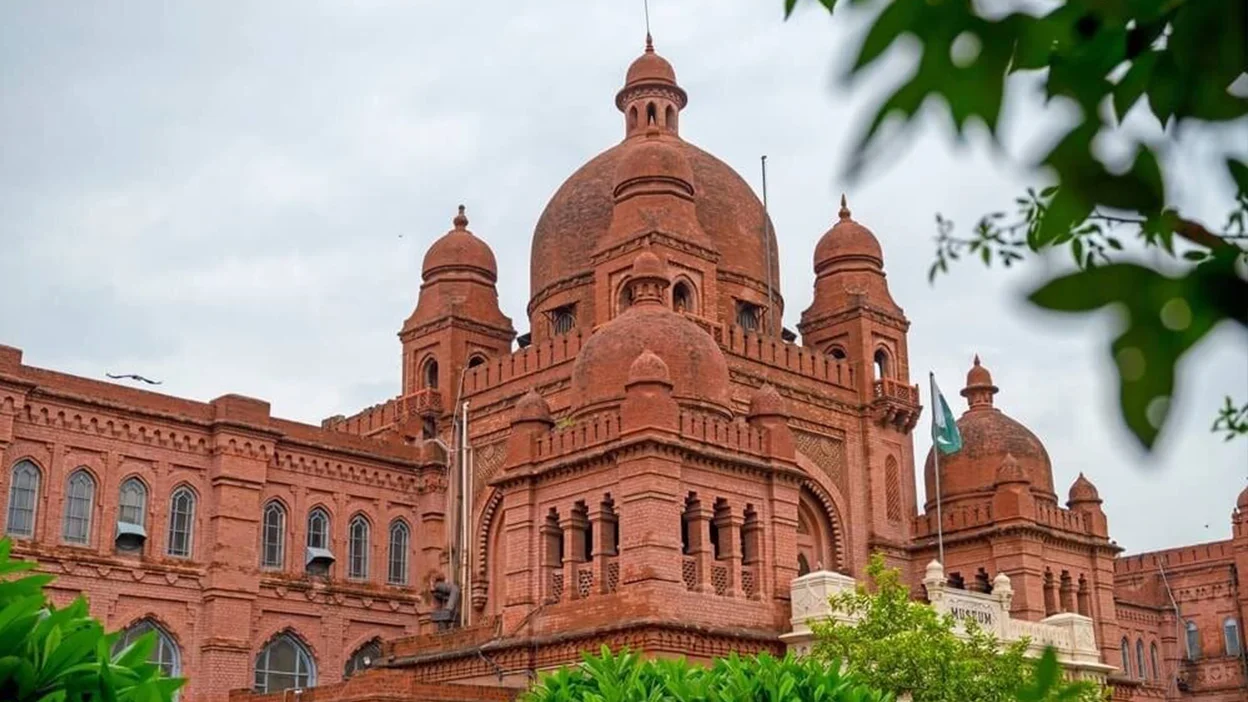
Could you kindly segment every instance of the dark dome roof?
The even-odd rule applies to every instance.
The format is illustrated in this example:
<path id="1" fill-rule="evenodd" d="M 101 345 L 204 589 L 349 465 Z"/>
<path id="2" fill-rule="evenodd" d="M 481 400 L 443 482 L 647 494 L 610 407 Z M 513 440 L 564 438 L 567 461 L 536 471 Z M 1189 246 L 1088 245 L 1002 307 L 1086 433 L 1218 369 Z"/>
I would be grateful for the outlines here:
<path id="1" fill-rule="evenodd" d="M 535 296 L 556 283 L 591 269 L 590 257 L 608 230 L 612 220 L 616 179 L 621 163 L 635 145 L 647 141 L 644 137 L 625 140 L 596 156 L 568 178 L 551 198 L 536 225 L 531 250 L 531 295 Z M 747 277 L 761 284 L 767 280 L 765 239 L 771 249 L 771 280 L 780 280 L 775 235 L 770 227 L 765 228 L 763 205 L 748 184 L 732 168 L 708 153 L 677 137 L 663 137 L 663 142 L 681 153 L 691 170 L 695 212 L 699 224 L 721 255 L 719 270 Z"/>
<path id="2" fill-rule="evenodd" d="M 467 229 L 468 220 L 461 204 L 458 215 L 453 220 L 454 228 L 433 243 L 425 254 L 422 266 L 422 278 L 428 280 L 431 275 L 442 269 L 469 268 L 485 274 L 492 281 L 497 280 L 497 266 L 495 257 L 490 246 Z"/>

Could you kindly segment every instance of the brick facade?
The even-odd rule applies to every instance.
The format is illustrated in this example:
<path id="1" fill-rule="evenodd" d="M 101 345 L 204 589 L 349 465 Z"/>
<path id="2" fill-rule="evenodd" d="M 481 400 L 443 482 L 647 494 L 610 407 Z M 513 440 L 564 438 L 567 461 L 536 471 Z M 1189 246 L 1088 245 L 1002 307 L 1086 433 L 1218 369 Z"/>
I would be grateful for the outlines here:
<path id="1" fill-rule="evenodd" d="M 888 291 L 881 245 L 843 203 L 838 218 L 814 250 L 814 301 L 801 315 L 801 340 L 780 327 L 776 242 L 760 202 L 734 170 L 681 138 L 678 119 L 689 98 L 649 42 L 615 98 L 625 120 L 624 139 L 574 174 L 553 197 L 534 231 L 529 333 L 518 338 L 497 300 L 498 265 L 488 245 L 472 233 L 463 207 L 425 257 L 417 305 L 398 333 L 403 362 L 395 399 L 313 427 L 272 417 L 263 401 L 231 395 L 204 404 L 26 366 L 18 350 L 0 346 L 0 508 L 22 554 L 58 576 L 52 596 L 64 602 L 82 592 L 111 629 L 147 622 L 161 629 L 195 700 L 277 699 L 240 692 L 272 668 L 271 686 L 297 685 L 304 700 L 505 699 L 538 673 L 604 644 L 703 660 L 735 651 L 784 650 L 779 637 L 790 628 L 790 581 L 820 568 L 860 576 L 872 551 L 905 571 L 917 594 L 941 533 L 951 586 L 989 590 L 999 573 L 1013 582 L 1012 616 L 1027 621 L 1072 611 L 1092 617 L 1105 663 L 1120 665 L 1121 641 L 1144 646 L 1146 670 L 1132 663 L 1115 677 L 1118 699 L 1244 699 L 1243 659 L 1227 655 L 1222 625 L 1248 613 L 1236 574 L 1248 570 L 1248 495 L 1240 498 L 1232 541 L 1124 558 L 1113 543 L 1096 488 L 1082 475 L 1060 506 L 1041 439 L 998 409 L 990 372 L 976 358 L 963 393 L 970 407 L 959 423 L 968 444 L 942 465 L 942 518 L 937 525 L 933 458 L 926 464 L 929 504 L 917 505 L 912 433 L 922 408 L 909 372 L 906 316 Z M 145 540 L 135 550 L 131 505 L 121 499 L 131 478 L 142 484 Z M 1195 625 L 1201 655 L 1187 656 L 1183 626 Z M 350 660 L 370 669 L 340 683 Z"/>

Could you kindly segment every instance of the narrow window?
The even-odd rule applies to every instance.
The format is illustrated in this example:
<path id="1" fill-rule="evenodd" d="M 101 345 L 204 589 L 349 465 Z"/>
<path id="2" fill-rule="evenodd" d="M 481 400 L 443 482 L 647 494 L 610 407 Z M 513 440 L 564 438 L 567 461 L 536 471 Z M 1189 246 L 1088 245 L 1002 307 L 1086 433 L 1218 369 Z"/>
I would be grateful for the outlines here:
<path id="1" fill-rule="evenodd" d="M 147 489 L 144 483 L 135 476 L 124 480 L 119 490 L 119 504 L 114 545 L 119 553 L 140 553 L 146 541 L 147 535 L 145 529 Z"/>
<path id="2" fill-rule="evenodd" d="M 8 504 L 8 511 L 6 523 L 6 535 L 29 538 L 33 536 L 41 473 L 34 463 L 24 460 L 17 463 L 12 470 Z"/>
<path id="3" fill-rule="evenodd" d="M 1185 634 L 1187 654 L 1189 660 L 1198 660 L 1201 656 L 1199 631 L 1195 622 L 1191 620 L 1187 620 L 1185 624 Z"/>
<path id="4" fill-rule="evenodd" d="M 288 689 L 305 689 L 316 684 L 316 671 L 314 662 L 306 647 L 290 634 L 282 634 L 266 645 L 256 658 L 254 690 L 261 693 L 278 692 Z"/>
<path id="5" fill-rule="evenodd" d="M 678 312 L 693 312 L 693 306 L 692 293 L 688 284 L 682 281 L 674 286 L 672 295 L 673 305 L 673 309 Z"/>
<path id="6" fill-rule="evenodd" d="M 1143 679 L 1147 679 L 1147 667 L 1145 663 L 1145 651 L 1142 639 L 1137 639 L 1136 646 L 1136 677 Z"/>
<path id="7" fill-rule="evenodd" d="M 66 543 L 77 544 L 87 544 L 89 540 L 95 485 L 95 481 L 86 470 L 81 468 L 73 472 L 68 480 L 63 521 L 63 538 Z"/>
<path id="8" fill-rule="evenodd" d="M 879 380 L 888 376 L 889 370 L 889 361 L 887 352 L 883 349 L 877 349 L 874 355 L 874 359 L 875 379 Z"/>
<path id="9" fill-rule="evenodd" d="M 657 118 L 656 107 L 654 103 L 648 103 L 646 108 L 647 116 L 647 126 L 652 126 L 657 125 Z"/>
<path id="10" fill-rule="evenodd" d="M 838 346 L 834 346 L 829 349 L 828 354 L 830 356 L 837 361 L 844 361 L 847 357 L 846 351 L 842 348 Z"/>
<path id="11" fill-rule="evenodd" d="M 1223 627 L 1225 650 L 1227 656 L 1238 657 L 1242 651 L 1239 629 L 1237 620 L 1233 617 L 1229 617 L 1224 622 Z"/>
<path id="12" fill-rule="evenodd" d="M 311 548 L 324 549 L 328 549 L 328 534 L 329 520 L 328 515 L 323 509 L 318 507 L 313 509 L 309 514 L 308 520 L 307 539 L 307 547 Z"/>
<path id="13" fill-rule="evenodd" d="M 1121 662 L 1123 674 L 1127 677 L 1131 677 L 1130 645 L 1128 639 L 1124 637 L 1121 642 Z"/>
<path id="14" fill-rule="evenodd" d="M 349 525 L 348 564 L 348 578 L 361 580 L 367 579 L 369 567 L 369 522 L 361 515 L 355 515 Z"/>
<path id="15" fill-rule="evenodd" d="M 390 527 L 389 554 L 388 583 L 395 585 L 406 585 L 408 581 L 408 556 L 410 536 L 409 528 L 403 520 L 395 520 Z"/>
<path id="16" fill-rule="evenodd" d="M 668 104 L 665 111 L 665 127 L 670 131 L 676 131 L 677 114 L 675 108 Z"/>
<path id="17" fill-rule="evenodd" d="M 630 108 L 628 115 L 628 127 L 630 132 L 637 128 L 638 118 L 638 113 L 637 108 L 634 106 Z"/>
<path id="18" fill-rule="evenodd" d="M 431 358 L 424 363 L 422 375 L 425 389 L 437 389 L 439 381 L 439 370 L 437 360 Z"/>
<path id="19" fill-rule="evenodd" d="M 263 535 L 262 554 L 262 566 L 266 568 L 279 569 L 284 566 L 284 552 L 286 511 L 280 502 L 275 500 L 270 502 L 264 507 L 262 531 Z"/>
<path id="20" fill-rule="evenodd" d="M 1161 680 L 1160 669 L 1158 661 L 1158 649 L 1155 642 L 1150 644 L 1150 654 L 1152 673 L 1153 680 Z"/>
<path id="21" fill-rule="evenodd" d="M 176 557 L 190 557 L 192 550 L 192 536 L 195 502 L 195 496 L 188 487 L 180 487 L 173 492 L 170 502 L 170 510 L 169 531 L 167 547 L 167 554 Z"/>

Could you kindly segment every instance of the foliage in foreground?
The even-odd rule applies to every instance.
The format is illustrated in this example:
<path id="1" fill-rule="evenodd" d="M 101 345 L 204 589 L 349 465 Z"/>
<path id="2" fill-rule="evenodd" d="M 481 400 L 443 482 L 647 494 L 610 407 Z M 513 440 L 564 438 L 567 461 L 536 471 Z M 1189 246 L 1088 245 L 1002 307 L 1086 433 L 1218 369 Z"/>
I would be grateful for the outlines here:
<path id="1" fill-rule="evenodd" d="M 99 621 L 89 615 L 86 599 L 81 596 L 64 609 L 57 609 L 46 599 L 43 588 L 55 578 L 50 575 L 19 575 L 35 567 L 34 563 L 10 559 L 11 540 L 0 541 L 0 701 L 13 702 L 169 702 L 184 680 L 165 678 L 158 666 L 148 662 L 156 642 L 154 632 L 149 632 L 113 657 L 112 649 L 121 634 L 106 634 Z"/>
<path id="2" fill-rule="evenodd" d="M 938 614 L 932 607 L 912 600 L 896 569 L 887 569 L 880 554 L 873 555 L 866 571 L 875 591 L 870 593 L 862 584 L 856 591 L 840 593 L 831 599 L 832 609 L 858 617 L 855 625 L 830 620 L 812 627 L 816 636 L 815 656 L 828 661 L 847 660 L 861 680 L 874 688 L 910 693 L 914 702 L 1012 702 L 1016 700 L 1076 700 L 1083 702 L 1104 699 L 1100 687 L 1090 683 L 1068 683 L 1059 679 L 1055 656 L 1049 664 L 1024 657 L 1029 642 L 1023 640 L 1004 645 L 970 621 L 966 622 L 966 638 L 958 637 L 952 616 Z M 1048 681 L 1044 687 L 1037 687 L 1038 681 Z M 1025 697 L 1029 691 L 1039 696 Z"/>
<path id="3" fill-rule="evenodd" d="M 961 258 L 1011 264 L 1047 251 L 1066 251 L 1075 271 L 1054 277 L 1030 295 L 1030 302 L 1046 310 L 1085 315 L 1109 306 L 1125 311 L 1123 328 L 1109 349 L 1118 372 L 1121 415 L 1130 430 L 1150 451 L 1167 419 L 1172 397 L 1178 391 L 1175 366 L 1223 320 L 1248 328 L 1248 167 L 1241 146 L 1248 141 L 1248 90 L 1232 87 L 1248 66 L 1248 3 L 1201 0 L 1062 0 L 1048 3 L 900 0 L 818 0 L 829 12 L 843 7 L 873 15 L 845 79 L 897 74 L 874 70 L 901 45 L 918 47 L 917 65 L 863 123 L 848 166 L 851 177 L 901 130 L 883 129 L 891 122 L 913 126 L 928 102 L 943 103 L 949 109 L 933 113 L 961 139 L 974 121 L 986 127 L 995 148 L 1008 125 L 1001 112 L 1008 96 L 1042 86 L 1045 107 L 1017 118 L 1027 122 L 1045 121 L 1056 102 L 1075 114 L 1073 119 L 1047 120 L 1057 134 L 1047 152 L 1023 164 L 1049 186 L 1031 188 L 1012 205 L 982 217 L 968 237 L 954 236 L 952 223 L 937 215 L 937 252 L 931 279 Z M 1218 180 L 1232 187 L 1224 225 L 1206 224 L 1174 203 L 1174 185 L 1193 182 L 1206 192 L 1220 187 Z M 1248 406 L 1228 397 L 1212 428 L 1230 438 L 1248 436 Z M 786 18 L 794 11 L 798 0 L 783 0 Z"/>
<path id="4" fill-rule="evenodd" d="M 692 664 L 683 659 L 645 659 L 627 650 L 615 655 L 604 645 L 599 655 L 584 654 L 581 666 L 563 668 L 544 676 L 522 700 L 526 702 L 826 702 L 892 702 L 894 696 L 871 689 L 836 663 L 830 665 L 814 659 L 797 659 L 791 655 L 778 659 L 765 653 L 741 658 L 735 654 L 717 660 L 708 668 Z"/>

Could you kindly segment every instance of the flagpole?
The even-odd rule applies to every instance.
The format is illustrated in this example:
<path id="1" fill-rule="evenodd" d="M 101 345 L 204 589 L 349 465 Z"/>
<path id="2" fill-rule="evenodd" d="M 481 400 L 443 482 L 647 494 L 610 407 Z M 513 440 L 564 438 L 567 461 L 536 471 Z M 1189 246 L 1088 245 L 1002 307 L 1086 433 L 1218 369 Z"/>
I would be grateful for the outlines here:
<path id="1" fill-rule="evenodd" d="M 940 461 L 939 457 L 941 452 L 933 435 L 932 453 L 934 460 L 935 489 L 936 493 L 935 499 L 937 515 L 938 561 L 944 567 L 943 528 L 943 518 L 941 504 L 940 473 Z M 935 392 L 934 372 L 929 371 L 929 386 L 932 390 L 932 403 L 934 412 L 944 412 Z"/>

